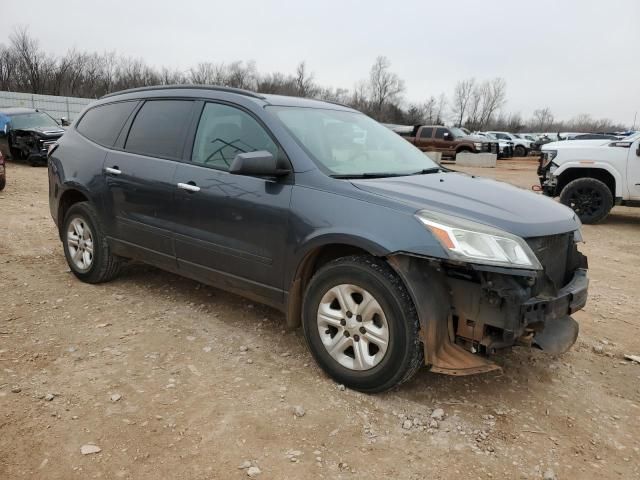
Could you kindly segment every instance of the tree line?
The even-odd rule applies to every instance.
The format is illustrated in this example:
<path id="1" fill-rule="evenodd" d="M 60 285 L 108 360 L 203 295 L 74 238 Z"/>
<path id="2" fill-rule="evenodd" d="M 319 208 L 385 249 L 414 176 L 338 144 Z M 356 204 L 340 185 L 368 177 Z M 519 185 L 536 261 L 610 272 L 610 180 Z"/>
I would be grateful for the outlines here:
<path id="1" fill-rule="evenodd" d="M 239 88 L 266 93 L 316 98 L 349 105 L 382 122 L 398 124 L 440 124 L 449 123 L 472 130 L 547 131 L 611 131 L 625 128 L 606 119 L 595 119 L 585 113 L 567 121 L 558 121 L 548 107 L 536 109 L 531 118 L 525 119 L 518 113 L 506 113 L 507 85 L 503 78 L 479 81 L 474 78 L 458 81 L 450 97 L 444 93 L 430 96 L 422 102 L 405 102 L 405 82 L 392 70 L 390 60 L 382 55 L 376 58 L 367 77 L 357 82 L 352 89 L 329 87 L 318 84 L 304 61 L 299 63 L 294 73 L 271 72 L 265 73 L 258 71 L 255 61 L 215 62 L 202 62 L 184 71 L 165 67 L 155 68 L 141 60 L 109 53 L 92 53 L 70 50 L 65 56 L 56 56 L 44 51 L 26 28 L 17 29 L 10 35 L 8 45 L 0 44 L 0 91 L 9 91 L 91 98 L 98 98 L 108 93 L 124 89 L 154 85 L 189 84 L 209 84 Z"/>

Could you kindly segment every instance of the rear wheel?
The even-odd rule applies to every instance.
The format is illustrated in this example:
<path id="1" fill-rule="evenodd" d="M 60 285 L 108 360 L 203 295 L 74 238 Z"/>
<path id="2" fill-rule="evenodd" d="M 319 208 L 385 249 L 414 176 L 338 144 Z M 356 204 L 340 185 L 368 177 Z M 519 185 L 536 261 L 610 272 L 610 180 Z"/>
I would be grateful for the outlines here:
<path id="1" fill-rule="evenodd" d="M 370 393 L 384 391 L 411 378 L 423 363 L 423 346 L 419 338 L 419 323 L 414 305 L 402 281 L 384 261 L 370 256 L 352 256 L 338 259 L 322 267 L 313 277 L 306 291 L 303 307 L 303 328 L 306 340 L 313 356 L 323 370 L 338 382 L 354 389 Z"/>
<path id="2" fill-rule="evenodd" d="M 97 219 L 97 215 L 94 208 L 87 202 L 81 202 L 73 205 L 69 208 L 62 226 L 62 237 L 65 256 L 71 271 L 81 280 L 88 283 L 102 283 L 110 280 L 118 274 L 121 264 L 121 259 L 113 255 Z"/>
<path id="3" fill-rule="evenodd" d="M 579 178 L 568 183 L 563 189 L 560 195 L 560 202 L 574 210 L 584 224 L 592 224 L 602 221 L 608 214 L 613 206 L 613 196 L 608 186 L 600 180 L 592 178 Z"/>
<path id="4" fill-rule="evenodd" d="M 517 145 L 514 149 L 514 155 L 517 157 L 525 157 L 527 154 L 526 148 L 525 147 L 521 145 Z"/>

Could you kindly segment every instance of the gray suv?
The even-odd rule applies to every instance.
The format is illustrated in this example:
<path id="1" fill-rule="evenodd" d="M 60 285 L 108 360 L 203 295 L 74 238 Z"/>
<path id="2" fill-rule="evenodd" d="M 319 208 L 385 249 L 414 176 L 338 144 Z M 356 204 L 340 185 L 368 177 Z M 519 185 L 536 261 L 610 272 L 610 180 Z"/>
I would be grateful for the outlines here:
<path id="1" fill-rule="evenodd" d="M 50 206 L 71 271 L 83 282 L 98 283 L 112 279 L 130 258 L 251 298 L 284 311 L 289 328 L 301 325 L 313 358 L 334 380 L 361 391 L 377 393 L 407 380 L 425 363 L 434 371 L 458 376 L 498 369 L 490 357 L 498 350 L 516 344 L 532 345 L 552 353 L 562 353 L 575 342 L 579 326 L 569 315 L 585 306 L 587 294 L 586 258 L 577 251 L 581 225 L 572 210 L 545 197 L 498 182 L 445 170 L 390 130 L 351 108 L 321 101 L 260 94 L 219 87 L 187 86 L 134 89 L 109 95 L 90 105 L 49 153 Z"/>

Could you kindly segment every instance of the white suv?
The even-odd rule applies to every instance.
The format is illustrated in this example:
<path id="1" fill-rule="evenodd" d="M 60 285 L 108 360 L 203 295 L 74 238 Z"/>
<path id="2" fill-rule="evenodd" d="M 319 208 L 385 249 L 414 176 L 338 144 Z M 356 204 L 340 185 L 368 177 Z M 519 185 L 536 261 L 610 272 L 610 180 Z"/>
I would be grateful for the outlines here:
<path id="1" fill-rule="evenodd" d="M 519 157 L 523 157 L 527 156 L 529 152 L 535 147 L 534 142 L 526 139 L 520 138 L 515 135 L 508 132 L 488 131 L 490 132 L 485 132 L 491 134 L 500 140 L 504 140 L 508 141 L 513 142 L 514 148 L 514 156 Z"/>
<path id="2" fill-rule="evenodd" d="M 543 194 L 553 197 L 559 196 L 562 203 L 572 208 L 584 223 L 596 223 L 604 219 L 614 205 L 640 206 L 640 132 L 620 140 L 579 140 L 549 143 L 543 146 L 538 173 Z"/>

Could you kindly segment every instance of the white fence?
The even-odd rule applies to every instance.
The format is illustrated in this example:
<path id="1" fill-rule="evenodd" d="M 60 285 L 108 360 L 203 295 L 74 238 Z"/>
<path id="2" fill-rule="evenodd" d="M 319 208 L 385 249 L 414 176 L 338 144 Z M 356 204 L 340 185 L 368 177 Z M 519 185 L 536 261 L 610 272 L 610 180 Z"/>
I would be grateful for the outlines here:
<path id="1" fill-rule="evenodd" d="M 0 108 L 7 107 L 19 107 L 39 109 L 47 113 L 57 120 L 64 117 L 71 121 L 75 119 L 87 104 L 91 103 L 93 99 L 73 97 L 68 97 L 23 93 L 0 91 Z"/>

